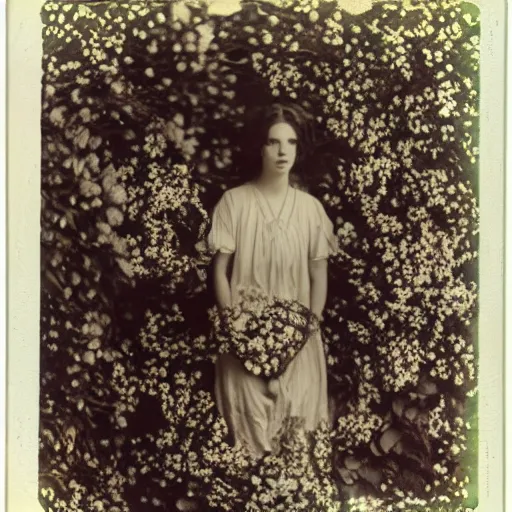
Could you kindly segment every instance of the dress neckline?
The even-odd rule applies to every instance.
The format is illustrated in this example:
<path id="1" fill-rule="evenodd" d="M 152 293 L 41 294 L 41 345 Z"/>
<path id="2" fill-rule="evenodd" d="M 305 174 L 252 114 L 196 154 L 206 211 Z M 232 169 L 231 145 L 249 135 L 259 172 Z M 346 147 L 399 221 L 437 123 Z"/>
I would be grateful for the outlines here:
<path id="1" fill-rule="evenodd" d="M 281 221 L 287 205 L 291 196 L 290 189 L 294 189 L 289 184 L 286 192 L 283 202 L 277 216 L 274 212 L 271 207 L 269 202 L 261 190 L 256 185 L 254 182 L 250 182 L 251 186 L 255 190 L 255 194 L 259 205 L 265 217 L 269 218 L 270 221 L 279 222 Z M 263 198 L 263 201 L 259 200 Z"/>

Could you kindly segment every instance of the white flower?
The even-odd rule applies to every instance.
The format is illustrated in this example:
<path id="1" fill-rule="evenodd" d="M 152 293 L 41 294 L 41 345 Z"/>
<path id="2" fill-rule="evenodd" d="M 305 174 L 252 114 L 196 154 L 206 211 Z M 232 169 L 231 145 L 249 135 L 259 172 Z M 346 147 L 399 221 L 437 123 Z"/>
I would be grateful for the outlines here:
<path id="1" fill-rule="evenodd" d="M 106 212 L 107 219 L 108 223 L 112 226 L 120 226 L 122 223 L 124 218 L 123 214 L 118 208 L 114 207 L 109 207 Z"/>
<path id="2" fill-rule="evenodd" d="M 120 205 L 124 204 L 127 200 L 127 195 L 126 191 L 124 187 L 120 185 L 114 185 L 109 192 L 109 197 L 112 203 L 119 205 Z"/>
<path id="3" fill-rule="evenodd" d="M 117 421 L 118 425 L 122 428 L 126 428 L 128 424 L 126 418 L 123 416 L 119 416 L 117 419 Z"/>
<path id="4" fill-rule="evenodd" d="M 84 180 L 80 182 L 80 191 L 83 196 L 88 197 L 98 196 L 102 191 L 101 187 L 96 183 L 92 182 L 88 180 Z"/>
<path id="5" fill-rule="evenodd" d="M 461 451 L 459 446 L 455 444 L 451 446 L 451 451 L 454 455 L 458 455 L 460 452 Z"/>
<path id="6" fill-rule="evenodd" d="M 92 366 L 95 362 L 95 356 L 94 352 L 90 351 L 88 351 L 84 353 L 83 357 L 83 361 L 88 364 Z"/>
<path id="7" fill-rule="evenodd" d="M 270 23 L 272 26 L 276 26 L 279 22 L 279 20 L 275 15 L 271 15 L 268 19 Z"/>
<path id="8" fill-rule="evenodd" d="M 54 124 L 60 127 L 64 127 L 65 120 L 64 118 L 64 114 L 67 110 L 67 106 L 62 106 L 58 107 L 55 107 L 51 112 L 49 118 L 50 116 L 50 121 Z"/>

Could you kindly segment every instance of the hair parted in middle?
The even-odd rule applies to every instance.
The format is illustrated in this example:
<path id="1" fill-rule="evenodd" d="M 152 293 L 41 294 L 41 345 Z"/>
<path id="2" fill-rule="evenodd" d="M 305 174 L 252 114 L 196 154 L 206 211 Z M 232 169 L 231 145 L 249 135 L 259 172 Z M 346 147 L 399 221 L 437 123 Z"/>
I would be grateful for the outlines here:
<path id="1" fill-rule="evenodd" d="M 315 140 L 314 125 L 314 117 L 299 105 L 279 103 L 273 103 L 266 106 L 254 108 L 247 113 L 244 129 L 241 134 L 241 142 L 243 173 L 249 180 L 257 177 L 261 171 L 262 163 L 261 150 L 267 142 L 269 130 L 273 125 L 283 122 L 289 124 L 296 132 L 298 140 L 296 161 L 292 170 L 293 173 L 301 174 L 301 167 L 305 159 L 313 148 Z"/>

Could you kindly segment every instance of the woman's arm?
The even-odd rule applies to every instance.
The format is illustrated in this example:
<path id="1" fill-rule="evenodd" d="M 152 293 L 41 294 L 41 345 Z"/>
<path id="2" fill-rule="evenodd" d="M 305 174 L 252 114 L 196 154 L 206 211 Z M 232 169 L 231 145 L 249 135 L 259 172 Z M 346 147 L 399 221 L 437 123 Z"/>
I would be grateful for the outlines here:
<path id="1" fill-rule="evenodd" d="M 227 272 L 228 274 L 228 266 L 232 255 L 219 252 L 218 251 L 214 258 L 214 286 L 217 302 L 220 308 L 224 309 L 231 306 L 231 292 Z"/>
<path id="2" fill-rule="evenodd" d="M 328 259 L 321 259 L 319 260 L 310 260 L 309 265 L 309 272 L 311 284 L 310 293 L 310 307 L 313 313 L 321 319 L 327 296 L 328 272 L 327 273 L 328 263 Z"/>

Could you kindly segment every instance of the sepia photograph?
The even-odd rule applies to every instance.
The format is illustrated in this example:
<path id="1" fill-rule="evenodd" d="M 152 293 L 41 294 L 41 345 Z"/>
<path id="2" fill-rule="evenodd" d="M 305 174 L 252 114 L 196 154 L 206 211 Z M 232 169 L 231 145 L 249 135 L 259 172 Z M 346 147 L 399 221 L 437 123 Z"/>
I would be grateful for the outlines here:
<path id="1" fill-rule="evenodd" d="M 464 512 L 476 510 L 481 498 L 479 362 L 480 242 L 480 7 L 463 0 L 320 1 L 313 0 L 51 1 L 41 3 L 39 222 L 38 502 L 46 512 L 230 511 L 351 512 Z"/>

